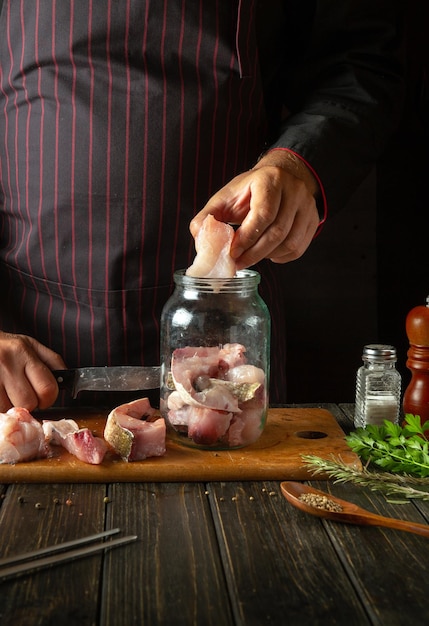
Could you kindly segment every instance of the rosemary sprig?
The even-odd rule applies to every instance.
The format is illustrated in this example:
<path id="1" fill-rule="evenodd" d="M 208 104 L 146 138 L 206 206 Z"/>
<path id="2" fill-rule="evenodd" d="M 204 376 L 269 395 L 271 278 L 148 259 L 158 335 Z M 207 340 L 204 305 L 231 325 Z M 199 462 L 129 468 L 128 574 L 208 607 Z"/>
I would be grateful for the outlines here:
<path id="1" fill-rule="evenodd" d="M 340 460 L 335 458 L 329 459 L 323 459 L 319 457 L 311 455 L 302 455 L 303 462 L 313 474 L 315 476 L 322 473 L 326 474 L 336 482 L 340 483 L 351 482 L 358 485 L 369 488 L 373 491 L 382 491 L 391 501 L 391 496 L 402 497 L 401 502 L 395 501 L 397 503 L 405 502 L 411 499 L 417 499 L 429 501 L 429 478 L 416 477 L 405 475 L 394 474 L 386 472 L 380 473 L 371 471 L 366 468 L 359 470 L 347 465 Z M 428 491 L 423 488 L 418 489 L 410 485 L 425 487 Z"/>

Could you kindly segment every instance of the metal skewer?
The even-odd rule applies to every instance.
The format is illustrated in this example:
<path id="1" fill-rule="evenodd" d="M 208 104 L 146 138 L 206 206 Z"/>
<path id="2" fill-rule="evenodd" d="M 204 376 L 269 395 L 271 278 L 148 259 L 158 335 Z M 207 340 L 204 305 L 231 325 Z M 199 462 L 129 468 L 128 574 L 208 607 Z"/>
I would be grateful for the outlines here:
<path id="1" fill-rule="evenodd" d="M 70 561 L 104 550 L 105 550 L 137 540 L 137 535 L 132 535 L 93 545 L 78 548 L 74 550 L 69 550 L 71 547 L 88 543 L 118 533 L 120 529 L 113 529 L 103 532 L 52 546 L 10 557 L 0 560 L 0 579 L 3 580 L 32 571 L 43 569 L 50 566 L 64 562 Z M 50 555 L 43 558 L 39 558 L 45 555 Z"/>

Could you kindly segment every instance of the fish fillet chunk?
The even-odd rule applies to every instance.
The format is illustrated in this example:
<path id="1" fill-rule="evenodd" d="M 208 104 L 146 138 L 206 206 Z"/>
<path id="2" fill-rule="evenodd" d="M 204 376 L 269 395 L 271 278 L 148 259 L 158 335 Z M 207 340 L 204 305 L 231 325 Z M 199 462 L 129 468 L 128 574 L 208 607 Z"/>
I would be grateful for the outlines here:
<path id="1" fill-rule="evenodd" d="M 45 437 L 41 424 L 24 408 L 15 407 L 10 409 L 5 413 L 0 413 L 0 463 L 14 463 L 27 461 L 48 456 L 49 449 L 45 441 Z"/>
<path id="2" fill-rule="evenodd" d="M 80 460 L 90 464 L 101 464 L 108 449 L 106 442 L 102 438 L 94 436 L 88 428 L 79 428 L 78 424 L 73 420 L 69 419 L 55 420 L 44 420 L 42 425 L 47 442 L 54 445 L 58 445 L 63 447 L 70 453 Z"/>
<path id="3" fill-rule="evenodd" d="M 230 255 L 230 249 L 234 234 L 234 229 L 228 224 L 216 220 L 213 215 L 208 215 L 205 219 L 195 239 L 196 256 L 192 265 L 186 270 L 186 275 L 201 278 L 233 278 L 236 273 L 236 264 L 234 259 Z"/>
<path id="4" fill-rule="evenodd" d="M 246 362 L 246 348 L 237 342 L 215 347 L 191 346 L 176 349 L 172 354 L 171 374 L 175 389 L 167 399 L 168 421 L 175 430 L 183 435 L 187 435 L 195 444 L 209 446 L 220 444 L 230 447 L 237 447 L 253 443 L 260 435 L 264 424 L 267 400 L 265 374 L 262 369 Z"/>
<path id="5" fill-rule="evenodd" d="M 104 438 L 124 461 L 136 461 L 155 456 L 163 456 L 166 451 L 166 427 L 164 418 L 159 418 L 154 421 L 147 421 L 141 418 L 146 417 L 151 418 L 155 411 L 146 397 L 119 406 L 112 410 L 108 416 L 104 432 Z"/>

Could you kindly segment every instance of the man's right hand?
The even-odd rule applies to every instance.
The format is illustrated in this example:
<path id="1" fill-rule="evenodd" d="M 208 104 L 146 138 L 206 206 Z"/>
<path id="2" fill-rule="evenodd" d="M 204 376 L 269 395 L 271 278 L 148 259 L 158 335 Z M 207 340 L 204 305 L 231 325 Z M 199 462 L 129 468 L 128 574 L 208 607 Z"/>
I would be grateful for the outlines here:
<path id="1" fill-rule="evenodd" d="M 52 405 L 58 396 L 58 385 L 51 371 L 55 369 L 65 369 L 66 366 L 61 356 L 29 336 L 12 334 L 0 331 L 0 412 L 4 412 L 13 406 L 26 408 L 31 411 L 37 408 L 44 409 Z"/>

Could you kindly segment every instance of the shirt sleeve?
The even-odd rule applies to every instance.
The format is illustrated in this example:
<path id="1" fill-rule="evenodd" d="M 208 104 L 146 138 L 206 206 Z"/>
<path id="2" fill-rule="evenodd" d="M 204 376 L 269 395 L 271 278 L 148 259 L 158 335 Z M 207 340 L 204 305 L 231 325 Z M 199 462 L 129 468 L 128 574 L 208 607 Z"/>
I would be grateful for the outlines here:
<path id="1" fill-rule="evenodd" d="M 285 9 L 283 15 L 286 34 L 283 49 L 277 48 L 281 60 L 277 59 L 277 69 L 271 72 L 268 93 L 277 97 L 278 125 L 273 139 L 266 149 L 281 148 L 294 152 L 308 165 L 318 181 L 323 195 L 323 216 L 328 204 L 330 212 L 341 208 L 370 171 L 399 122 L 403 96 L 403 75 L 401 57 L 401 44 L 402 2 L 394 0 L 322 0 L 316 3 L 289 3 L 292 8 Z M 298 15 L 300 4 L 306 5 L 306 13 Z M 313 12 L 309 11 L 308 4 L 313 5 Z"/>

